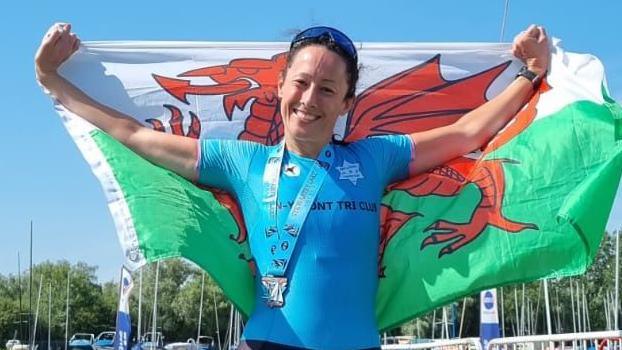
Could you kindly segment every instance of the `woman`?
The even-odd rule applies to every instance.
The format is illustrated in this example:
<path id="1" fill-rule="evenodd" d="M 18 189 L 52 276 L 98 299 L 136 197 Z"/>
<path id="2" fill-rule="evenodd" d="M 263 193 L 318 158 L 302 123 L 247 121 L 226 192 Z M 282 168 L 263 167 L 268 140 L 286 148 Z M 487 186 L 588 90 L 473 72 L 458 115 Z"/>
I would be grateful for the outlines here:
<path id="1" fill-rule="evenodd" d="M 46 34 L 35 58 L 37 79 L 64 106 L 100 128 L 148 160 L 176 172 L 188 179 L 224 189 L 235 195 L 242 208 L 249 235 L 251 251 L 258 267 L 255 308 L 244 331 L 244 349 L 362 349 L 379 347 L 378 329 L 375 322 L 374 305 L 377 283 L 377 255 L 379 240 L 379 212 L 360 210 L 350 203 L 367 202 L 378 207 L 384 188 L 391 183 L 434 167 L 480 147 L 511 119 L 531 95 L 549 67 L 549 52 L 546 34 L 542 27 L 531 26 L 514 41 L 514 54 L 526 63 L 514 82 L 495 98 L 448 126 L 409 135 L 396 135 L 370 138 L 345 145 L 331 142 L 336 119 L 352 107 L 358 74 L 358 59 L 356 49 L 348 37 L 333 28 L 313 27 L 298 34 L 291 43 L 286 66 L 278 81 L 278 93 L 284 128 L 284 143 L 270 147 L 243 141 L 197 140 L 153 131 L 119 112 L 94 101 L 59 75 L 56 70 L 79 47 L 79 41 L 68 24 L 55 24 Z M 314 202 L 329 203 L 321 210 L 312 208 Z"/>

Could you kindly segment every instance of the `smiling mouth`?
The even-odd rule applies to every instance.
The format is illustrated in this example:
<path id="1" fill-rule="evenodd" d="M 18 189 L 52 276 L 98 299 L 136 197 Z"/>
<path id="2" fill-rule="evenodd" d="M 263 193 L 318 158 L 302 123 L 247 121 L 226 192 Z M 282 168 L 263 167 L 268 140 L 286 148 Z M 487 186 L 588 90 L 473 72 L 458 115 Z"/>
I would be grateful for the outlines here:
<path id="1" fill-rule="evenodd" d="M 300 109 L 294 108 L 294 112 L 295 118 L 296 118 L 301 121 L 309 123 L 317 120 L 320 119 L 320 116 L 315 114 L 310 113 L 306 111 Z"/>

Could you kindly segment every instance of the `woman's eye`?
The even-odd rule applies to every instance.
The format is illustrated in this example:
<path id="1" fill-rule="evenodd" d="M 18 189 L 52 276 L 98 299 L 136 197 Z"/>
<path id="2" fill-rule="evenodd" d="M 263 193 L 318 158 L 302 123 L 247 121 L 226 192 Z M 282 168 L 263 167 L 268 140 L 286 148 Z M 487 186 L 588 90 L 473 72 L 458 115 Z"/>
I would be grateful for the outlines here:
<path id="1" fill-rule="evenodd" d="M 335 93 L 335 91 L 331 88 L 322 88 L 322 92 L 326 93 L 327 94 L 331 94 L 331 95 Z"/>
<path id="2" fill-rule="evenodd" d="M 294 79 L 294 84 L 298 86 L 306 86 L 307 82 L 301 79 L 296 79 L 295 81 Z"/>

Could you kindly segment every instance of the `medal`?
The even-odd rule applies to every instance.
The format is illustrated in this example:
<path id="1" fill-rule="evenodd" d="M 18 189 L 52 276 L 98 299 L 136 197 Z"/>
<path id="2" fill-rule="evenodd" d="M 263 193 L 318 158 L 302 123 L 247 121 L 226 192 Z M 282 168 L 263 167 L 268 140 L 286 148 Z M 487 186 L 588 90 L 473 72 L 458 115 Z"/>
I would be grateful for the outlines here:
<path id="1" fill-rule="evenodd" d="M 268 306 L 272 308 L 278 307 L 282 307 L 284 303 L 284 298 L 283 294 L 287 286 L 287 277 L 262 276 L 262 283 L 264 290 L 264 297 Z"/>
<path id="2" fill-rule="evenodd" d="M 320 189 L 324 179 L 331 167 L 334 159 L 332 145 L 328 144 L 323 148 L 298 193 L 282 228 L 279 228 L 277 217 L 277 202 L 279 181 L 285 145 L 282 143 L 272 150 L 266 163 L 263 176 L 263 193 L 264 214 L 267 220 L 264 229 L 264 239 L 266 243 L 266 250 L 262 260 L 270 263 L 265 269 L 261 269 L 263 276 L 261 280 L 264 292 L 264 298 L 268 306 L 272 308 L 282 307 L 284 303 L 284 295 L 288 281 L 285 275 L 286 270 L 305 220 Z"/>

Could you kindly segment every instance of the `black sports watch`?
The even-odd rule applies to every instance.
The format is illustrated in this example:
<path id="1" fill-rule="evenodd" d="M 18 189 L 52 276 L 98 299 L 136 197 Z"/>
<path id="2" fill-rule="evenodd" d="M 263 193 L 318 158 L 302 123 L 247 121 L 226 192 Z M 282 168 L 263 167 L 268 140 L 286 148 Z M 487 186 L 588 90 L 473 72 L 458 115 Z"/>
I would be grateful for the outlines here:
<path id="1" fill-rule="evenodd" d="M 541 81 L 541 79 L 538 74 L 528 69 L 527 66 L 522 66 L 518 73 L 516 74 L 515 78 L 522 77 L 526 78 L 528 80 L 532 83 L 534 89 L 538 87 Z"/>

